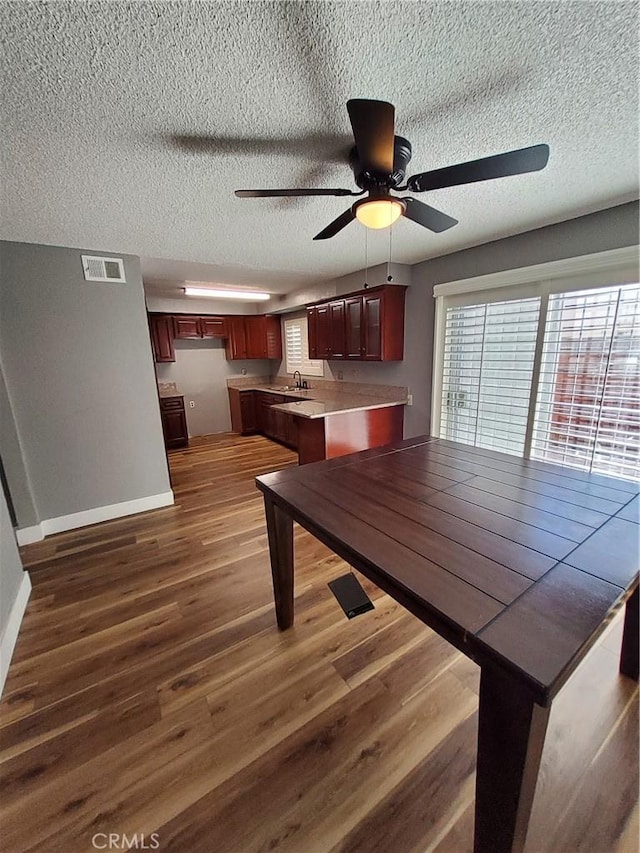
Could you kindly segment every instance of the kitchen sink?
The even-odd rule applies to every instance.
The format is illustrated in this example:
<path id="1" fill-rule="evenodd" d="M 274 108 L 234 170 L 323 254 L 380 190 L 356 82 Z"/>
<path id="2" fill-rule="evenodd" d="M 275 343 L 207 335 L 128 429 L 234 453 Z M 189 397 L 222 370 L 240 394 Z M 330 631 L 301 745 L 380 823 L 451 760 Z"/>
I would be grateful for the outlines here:
<path id="1" fill-rule="evenodd" d="M 284 392 L 287 391 L 300 390 L 293 386 L 283 385 L 285 386 L 270 386 L 269 390 L 276 391 Z"/>

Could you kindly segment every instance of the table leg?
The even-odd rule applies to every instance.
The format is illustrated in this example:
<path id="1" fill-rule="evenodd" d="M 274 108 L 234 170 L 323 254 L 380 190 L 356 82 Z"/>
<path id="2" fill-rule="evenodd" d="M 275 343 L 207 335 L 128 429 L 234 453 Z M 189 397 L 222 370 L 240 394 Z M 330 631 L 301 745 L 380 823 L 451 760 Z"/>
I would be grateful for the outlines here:
<path id="1" fill-rule="evenodd" d="M 293 521 L 290 515 L 278 506 L 265 495 L 264 500 L 274 593 L 277 621 L 278 626 L 282 631 L 293 625 L 294 618 L 293 595 L 294 588 L 293 575 Z"/>
<path id="2" fill-rule="evenodd" d="M 638 586 L 627 601 L 626 606 L 620 662 L 620 672 L 625 675 L 637 681 L 639 680 L 639 635 L 640 631 L 639 620 L 639 599 Z"/>
<path id="3" fill-rule="evenodd" d="M 474 853 L 517 853 L 523 851 L 532 805 L 550 709 L 539 706 L 516 680 L 496 669 L 483 667 L 481 671 L 476 793 Z"/>

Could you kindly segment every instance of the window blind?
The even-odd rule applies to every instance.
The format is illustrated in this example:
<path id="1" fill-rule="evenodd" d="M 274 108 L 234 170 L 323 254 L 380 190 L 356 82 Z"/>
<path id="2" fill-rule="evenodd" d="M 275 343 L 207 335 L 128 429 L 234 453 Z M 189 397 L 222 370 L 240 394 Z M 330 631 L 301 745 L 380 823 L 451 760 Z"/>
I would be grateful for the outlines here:
<path id="1" fill-rule="evenodd" d="M 306 317 L 286 320 L 284 324 L 285 330 L 285 352 L 286 372 L 291 374 L 298 369 L 301 374 L 313 376 L 324 376 L 323 361 L 309 359 L 307 322 Z"/>
<path id="2" fill-rule="evenodd" d="M 567 281 L 564 289 L 557 280 L 512 289 L 499 301 L 496 290 L 445 297 L 440 310 L 437 363 L 442 373 L 434 377 L 438 415 L 433 433 L 449 439 L 596 472 L 633 479 L 640 479 L 640 283 L 599 286 L 590 283 L 580 289 L 574 281 Z"/>
<path id="3" fill-rule="evenodd" d="M 521 454 L 524 450 L 540 303 L 540 298 L 526 299 L 448 308 L 445 319 L 441 411 L 441 436 L 477 446 Z"/>
<path id="4" fill-rule="evenodd" d="M 640 285 L 629 287 L 612 287 L 591 291 L 556 294 L 549 298 L 531 450 L 533 457 L 592 471 L 633 478 L 640 477 Z"/>

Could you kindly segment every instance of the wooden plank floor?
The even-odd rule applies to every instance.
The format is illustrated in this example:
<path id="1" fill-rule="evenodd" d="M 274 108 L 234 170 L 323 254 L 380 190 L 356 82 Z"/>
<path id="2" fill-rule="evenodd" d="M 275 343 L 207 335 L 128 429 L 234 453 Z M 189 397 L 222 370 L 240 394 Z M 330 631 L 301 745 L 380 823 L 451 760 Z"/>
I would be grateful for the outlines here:
<path id="1" fill-rule="evenodd" d="M 364 579 L 376 608 L 348 622 L 325 584 L 346 570 L 346 565 L 302 529 L 296 529 L 296 626 L 289 632 L 276 631 L 262 503 L 252 478 L 296 462 L 293 453 L 263 438 L 222 435 L 194 441 L 188 449 L 170 454 L 176 506 L 57 535 L 21 550 L 34 585 L 0 707 L 0 850 L 93 851 L 111 833 L 153 836 L 161 851 L 243 853 L 272 850 L 311 853 L 330 851 L 471 853 L 478 676 L 478 668 Z M 571 679 L 554 706 L 527 847 L 528 853 L 638 853 L 638 688 L 616 672 L 621 626 L 619 619 Z"/>

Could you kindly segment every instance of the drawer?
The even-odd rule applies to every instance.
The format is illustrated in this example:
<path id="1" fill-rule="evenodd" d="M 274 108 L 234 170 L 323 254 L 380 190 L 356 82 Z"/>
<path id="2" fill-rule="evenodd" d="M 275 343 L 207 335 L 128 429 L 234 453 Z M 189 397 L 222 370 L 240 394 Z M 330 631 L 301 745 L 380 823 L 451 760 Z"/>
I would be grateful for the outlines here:
<path id="1" fill-rule="evenodd" d="M 160 398 L 160 407 L 162 411 L 177 409 L 184 409 L 184 398 L 182 397 Z"/>

